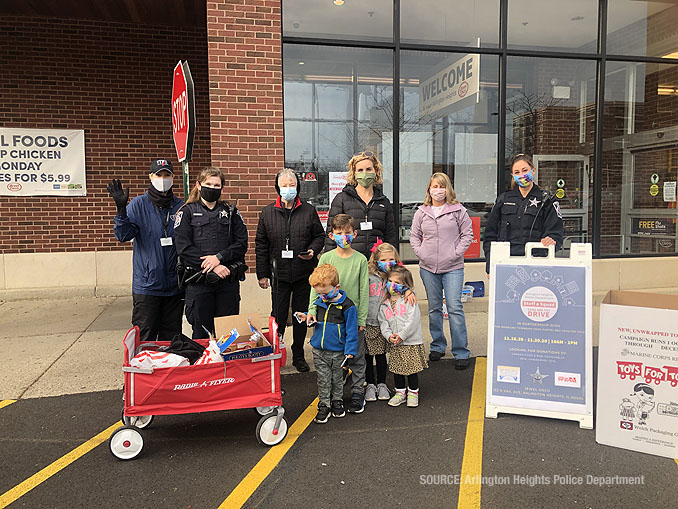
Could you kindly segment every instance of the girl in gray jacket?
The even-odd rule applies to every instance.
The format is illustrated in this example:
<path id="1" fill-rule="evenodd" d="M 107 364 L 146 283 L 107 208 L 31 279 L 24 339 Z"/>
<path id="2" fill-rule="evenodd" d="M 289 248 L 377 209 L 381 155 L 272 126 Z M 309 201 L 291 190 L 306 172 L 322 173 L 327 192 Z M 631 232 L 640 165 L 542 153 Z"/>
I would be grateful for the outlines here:
<path id="1" fill-rule="evenodd" d="M 379 310 L 379 321 L 382 334 L 389 344 L 388 350 L 389 354 L 388 365 L 389 369 L 394 375 L 396 394 L 387 402 L 391 406 L 398 406 L 407 401 L 407 407 L 417 407 L 419 390 L 418 373 L 426 369 L 428 365 L 423 346 L 420 311 L 417 304 L 412 305 L 402 295 L 414 286 L 411 273 L 404 266 L 395 266 L 389 271 L 386 286 L 387 294 Z"/>

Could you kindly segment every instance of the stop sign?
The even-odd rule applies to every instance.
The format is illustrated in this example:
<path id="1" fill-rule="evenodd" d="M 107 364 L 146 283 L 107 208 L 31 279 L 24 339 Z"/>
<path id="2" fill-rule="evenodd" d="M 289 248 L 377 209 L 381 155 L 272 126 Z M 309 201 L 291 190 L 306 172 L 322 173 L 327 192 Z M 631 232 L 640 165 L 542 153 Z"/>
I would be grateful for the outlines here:
<path id="1" fill-rule="evenodd" d="M 175 147 L 178 159 L 180 162 L 186 159 L 190 160 L 193 141 L 193 133 L 195 128 L 195 124 L 193 92 L 193 82 L 187 62 L 182 63 L 180 60 L 174 68 L 173 76 L 172 99 L 172 115 L 173 137 Z"/>

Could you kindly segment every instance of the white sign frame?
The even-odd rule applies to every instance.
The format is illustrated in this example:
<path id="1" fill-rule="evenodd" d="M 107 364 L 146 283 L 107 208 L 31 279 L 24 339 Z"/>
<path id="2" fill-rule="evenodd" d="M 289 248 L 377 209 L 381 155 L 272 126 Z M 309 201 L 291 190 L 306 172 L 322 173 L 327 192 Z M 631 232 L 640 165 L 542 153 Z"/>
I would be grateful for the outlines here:
<path id="1" fill-rule="evenodd" d="M 544 258 L 530 256 L 533 248 L 545 248 L 541 243 L 526 243 L 526 256 L 510 256 L 510 242 L 493 242 L 491 247 L 488 322 L 488 364 L 486 386 L 486 418 L 497 418 L 499 413 L 506 413 L 577 421 L 582 429 L 593 429 L 593 361 L 592 328 L 593 324 L 592 309 L 592 244 L 571 243 L 570 258 L 555 258 L 554 246 L 548 247 L 548 256 Z M 584 396 L 585 400 L 583 404 L 565 403 L 492 395 L 495 357 L 494 353 L 496 277 L 497 265 L 508 265 L 522 265 L 530 268 L 548 266 L 581 267 L 585 268 L 585 358 L 584 362 L 585 384 Z"/>

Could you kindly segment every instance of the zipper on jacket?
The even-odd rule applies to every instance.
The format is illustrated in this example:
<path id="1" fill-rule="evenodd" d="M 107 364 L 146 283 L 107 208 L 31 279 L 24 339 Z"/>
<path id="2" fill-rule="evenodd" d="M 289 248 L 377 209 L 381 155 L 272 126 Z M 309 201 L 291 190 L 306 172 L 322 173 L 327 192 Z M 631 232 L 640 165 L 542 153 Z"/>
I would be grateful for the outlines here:
<path id="1" fill-rule="evenodd" d="M 325 313 L 323 324 L 323 330 L 321 338 L 321 349 L 324 349 L 324 345 L 325 327 L 326 329 L 328 315 L 332 305 L 332 303 L 330 303 Z"/>

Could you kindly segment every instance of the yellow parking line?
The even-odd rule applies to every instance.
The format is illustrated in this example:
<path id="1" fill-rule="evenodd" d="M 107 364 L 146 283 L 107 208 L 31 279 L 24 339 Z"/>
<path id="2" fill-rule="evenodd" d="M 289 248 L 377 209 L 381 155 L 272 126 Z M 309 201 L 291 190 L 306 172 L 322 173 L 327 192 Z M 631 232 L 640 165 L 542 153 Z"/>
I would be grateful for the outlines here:
<path id="1" fill-rule="evenodd" d="M 0 402 L 0 409 L 5 407 L 17 401 L 15 400 L 3 400 L 1 401 Z"/>
<path id="2" fill-rule="evenodd" d="M 218 508 L 239 508 L 243 506 L 258 487 L 266 478 L 282 459 L 312 421 L 317 411 L 318 399 L 317 397 L 297 419 L 289 429 L 287 437 L 278 445 L 272 447 L 251 470 L 222 503 Z"/>
<path id="3" fill-rule="evenodd" d="M 482 454 L 485 411 L 487 358 L 477 357 L 475 363 L 475 368 L 472 389 L 462 466 L 458 505 L 459 509 L 481 508 L 481 488 L 480 477 L 482 473 Z"/>
<path id="4" fill-rule="evenodd" d="M 108 439 L 114 430 L 122 425 L 117 422 L 106 429 L 68 453 L 6 492 L 0 496 L 0 509 L 4 508 L 18 499 L 90 451 Z"/>

